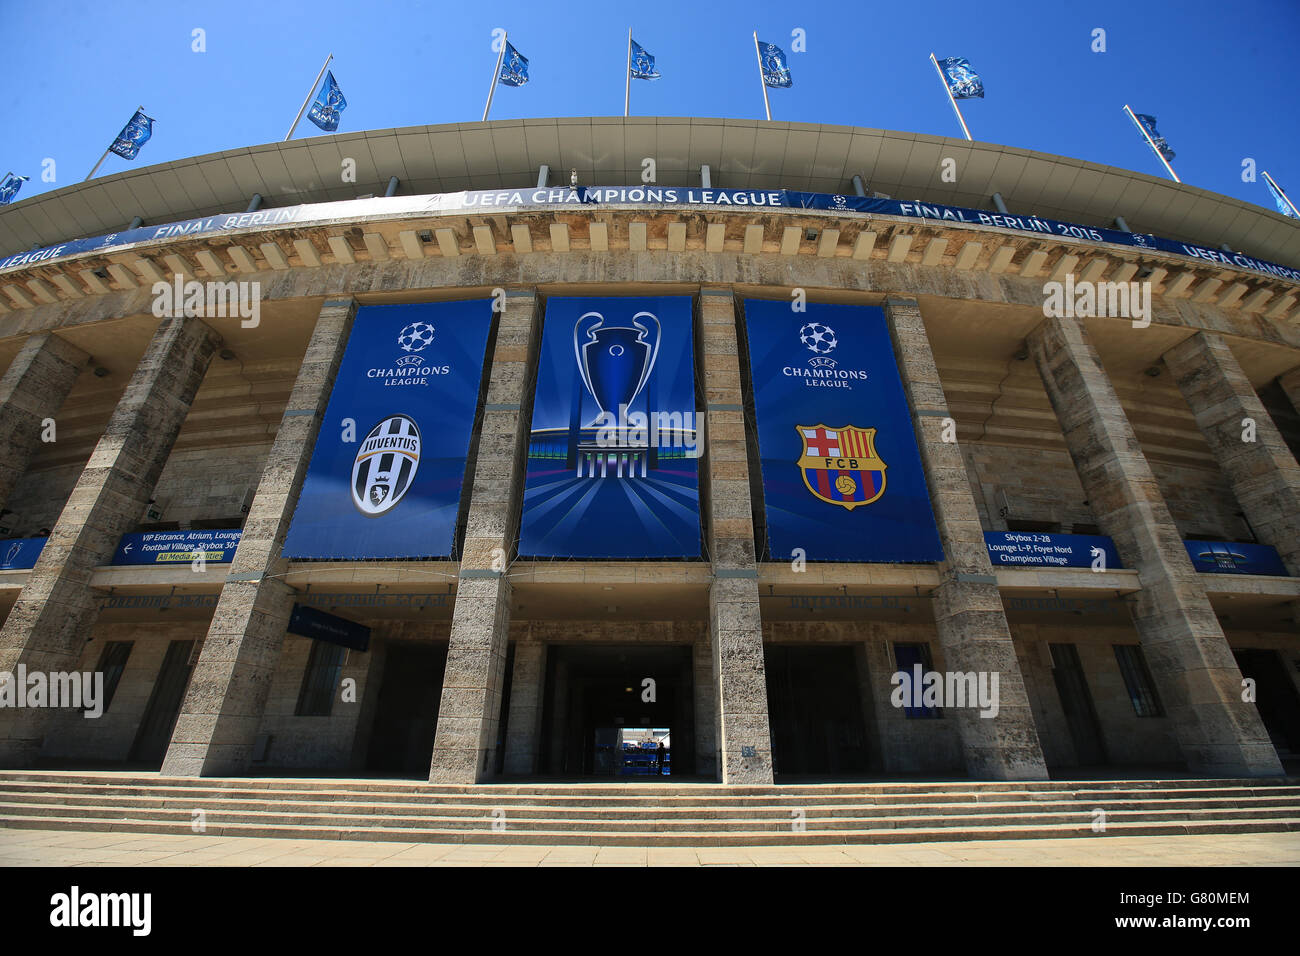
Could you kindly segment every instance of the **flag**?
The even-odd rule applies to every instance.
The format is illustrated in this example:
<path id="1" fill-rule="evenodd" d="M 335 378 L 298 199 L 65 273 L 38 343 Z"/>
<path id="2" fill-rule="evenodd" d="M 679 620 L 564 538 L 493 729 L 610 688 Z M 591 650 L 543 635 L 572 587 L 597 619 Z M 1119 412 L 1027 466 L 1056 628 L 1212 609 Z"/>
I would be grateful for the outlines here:
<path id="1" fill-rule="evenodd" d="M 151 137 L 153 119 L 144 114 L 142 110 L 137 110 L 133 116 L 110 146 L 109 150 L 127 160 L 133 160 L 137 156 L 140 149 Z"/>
<path id="2" fill-rule="evenodd" d="M 958 57 L 949 57 L 938 61 L 946 80 L 951 95 L 956 99 L 984 97 L 984 90 L 981 78 L 975 73 L 966 59 Z"/>
<path id="3" fill-rule="evenodd" d="M 1157 121 L 1155 117 L 1147 114 L 1134 114 L 1139 124 L 1150 137 L 1160 155 L 1168 162 L 1175 158 L 1175 153 L 1168 145 L 1165 139 L 1159 135 L 1156 126 Z"/>
<path id="4" fill-rule="evenodd" d="M 308 118 L 323 131 L 334 131 L 338 128 L 341 111 L 346 108 L 347 102 L 333 76 L 331 71 L 327 75 L 324 83 L 308 114 Z"/>
<path id="5" fill-rule="evenodd" d="M 0 182 L 0 205 L 6 204 L 10 203 L 18 192 L 23 182 L 28 181 L 30 177 L 24 176 L 16 176 L 12 174 L 7 174 Z"/>
<path id="6" fill-rule="evenodd" d="M 520 54 L 508 40 L 497 82 L 514 87 L 519 87 L 529 82 L 528 67 L 528 60 Z"/>
<path id="7" fill-rule="evenodd" d="M 1271 194 L 1279 212 L 1287 216 L 1295 218 L 1300 218 L 1292 209 L 1284 195 L 1281 191 L 1281 187 L 1276 187 L 1266 174 L 1264 180 Z M 4 193 L 0 189 L 0 201 L 8 201 L 4 197 Z"/>
<path id="8" fill-rule="evenodd" d="M 761 69 L 764 83 L 769 87 L 780 88 L 788 88 L 792 86 L 792 76 L 786 60 L 786 55 L 783 50 L 774 44 L 759 41 L 761 56 Z"/>
<path id="9" fill-rule="evenodd" d="M 652 80 L 660 78 L 661 74 L 655 69 L 655 58 L 634 40 L 631 40 L 631 62 L 630 71 L 633 78 Z"/>

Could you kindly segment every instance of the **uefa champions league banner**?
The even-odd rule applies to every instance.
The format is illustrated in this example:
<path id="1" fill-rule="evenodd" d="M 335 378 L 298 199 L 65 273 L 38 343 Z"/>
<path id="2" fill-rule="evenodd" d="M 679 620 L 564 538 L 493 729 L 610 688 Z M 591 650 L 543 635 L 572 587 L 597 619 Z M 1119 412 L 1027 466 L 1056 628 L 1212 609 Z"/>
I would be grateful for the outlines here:
<path id="1" fill-rule="evenodd" d="M 757 421 L 769 554 L 773 560 L 787 560 L 800 554 L 808 560 L 915 563 L 940 561 L 943 556 L 909 412 L 883 311 L 879 308 L 808 303 L 804 312 L 796 312 L 788 301 L 745 300 L 744 306 Z"/>
<path id="2" fill-rule="evenodd" d="M 361 307 L 357 312 L 283 551 L 285 558 L 345 559 L 448 557 L 452 549 L 492 314 L 490 299 L 457 302 Z"/>
<path id="3" fill-rule="evenodd" d="M 520 556 L 594 558 L 687 558 L 700 556 L 698 461 L 702 433 L 697 433 L 691 299 L 687 297 L 635 297 L 627 298 L 551 298 L 547 304 L 540 355 L 518 548 Z"/>

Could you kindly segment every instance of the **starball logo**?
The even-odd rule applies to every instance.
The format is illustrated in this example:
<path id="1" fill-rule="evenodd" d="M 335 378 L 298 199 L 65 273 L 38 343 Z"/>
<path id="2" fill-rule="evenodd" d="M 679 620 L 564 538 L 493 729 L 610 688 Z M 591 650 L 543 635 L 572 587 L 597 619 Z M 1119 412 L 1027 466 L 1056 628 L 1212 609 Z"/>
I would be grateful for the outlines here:
<path id="1" fill-rule="evenodd" d="M 852 381 L 867 380 L 868 374 L 864 369 L 841 369 L 838 362 L 829 355 L 839 346 L 839 339 L 834 329 L 823 323 L 809 321 L 799 329 L 799 341 L 810 351 L 814 353 L 814 357 L 807 362 L 807 367 L 787 366 L 783 367 L 783 375 L 803 379 L 804 385 L 811 387 L 829 387 L 852 388 Z"/>
<path id="2" fill-rule="evenodd" d="M 397 345 L 405 354 L 395 358 L 391 366 L 386 368 L 369 368 L 366 373 L 367 378 L 379 380 L 385 387 L 428 386 L 431 376 L 451 374 L 450 364 L 435 365 L 419 354 L 432 345 L 436 335 L 436 329 L 432 324 L 422 321 L 415 321 L 403 327 L 397 337 Z"/>

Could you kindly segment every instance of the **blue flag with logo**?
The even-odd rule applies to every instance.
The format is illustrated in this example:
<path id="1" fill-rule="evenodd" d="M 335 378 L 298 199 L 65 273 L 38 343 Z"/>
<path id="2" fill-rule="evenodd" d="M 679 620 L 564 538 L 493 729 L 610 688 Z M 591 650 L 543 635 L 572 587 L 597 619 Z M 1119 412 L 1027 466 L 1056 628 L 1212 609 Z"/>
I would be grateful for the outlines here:
<path id="1" fill-rule="evenodd" d="M 805 312 L 793 312 L 788 301 L 744 300 L 745 325 L 756 416 L 768 554 L 773 561 L 804 555 L 808 560 L 880 562 L 933 562 L 943 557 L 909 409 L 883 310 L 875 307 L 807 303 Z"/>
<path id="2" fill-rule="evenodd" d="M 529 81 L 528 68 L 528 60 L 522 55 L 507 40 L 505 54 L 502 60 L 498 81 L 502 84 L 513 87 L 519 87 L 524 85 Z"/>
<path id="3" fill-rule="evenodd" d="M 127 160 L 133 160 L 137 156 L 140 149 L 151 137 L 153 119 L 144 114 L 142 110 L 137 110 L 133 116 L 110 146 L 109 150 Z"/>
<path id="4" fill-rule="evenodd" d="M 30 177 L 7 174 L 3 180 L 0 180 L 0 205 L 7 204 L 11 202 L 18 192 L 23 182 L 28 181 Z"/>
<path id="5" fill-rule="evenodd" d="M 332 71 L 327 74 L 324 84 L 308 114 L 309 119 L 323 131 L 336 131 L 339 125 L 341 111 L 346 108 L 347 102 L 333 76 Z"/>
<path id="6" fill-rule="evenodd" d="M 1155 117 L 1147 114 L 1135 114 L 1137 121 L 1150 137 L 1160 155 L 1167 161 L 1172 161 L 1175 157 L 1175 153 L 1168 145 L 1166 140 L 1160 136 L 1156 127 L 1157 121 Z"/>
<path id="7" fill-rule="evenodd" d="M 283 550 L 284 557 L 351 560 L 451 556 L 492 318 L 491 299 L 359 307 L 329 400 Z"/>
<path id="8" fill-rule="evenodd" d="M 630 68 L 632 78 L 651 80 L 660 78 L 661 74 L 655 69 L 655 58 L 633 39 L 631 43 L 631 64 Z"/>
<path id="9" fill-rule="evenodd" d="M 782 49 L 774 44 L 759 41 L 762 74 L 764 83 L 769 87 L 780 88 L 788 88 L 792 86 L 792 76 L 786 60 L 786 55 Z"/>
<path id="10" fill-rule="evenodd" d="M 949 90 L 952 96 L 957 99 L 984 97 L 984 90 L 981 79 L 964 57 L 948 57 L 937 61 L 946 79 Z"/>
<path id="11" fill-rule="evenodd" d="M 1266 175 L 1264 180 L 1272 196 L 1278 211 L 1284 215 L 1295 218 L 1300 218 L 1297 214 L 1291 207 L 1289 203 L 1282 193 L 1274 185 Z"/>

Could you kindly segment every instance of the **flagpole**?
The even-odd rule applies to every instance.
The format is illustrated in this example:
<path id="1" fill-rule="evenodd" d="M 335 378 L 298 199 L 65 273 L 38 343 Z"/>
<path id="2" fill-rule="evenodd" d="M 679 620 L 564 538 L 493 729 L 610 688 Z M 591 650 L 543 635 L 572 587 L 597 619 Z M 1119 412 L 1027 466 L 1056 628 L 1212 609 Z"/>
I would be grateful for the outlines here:
<path id="1" fill-rule="evenodd" d="M 625 118 L 629 116 L 630 94 L 630 61 L 632 37 L 632 31 L 629 27 L 628 34 L 627 57 L 627 68 L 625 78 Z"/>
<path id="2" fill-rule="evenodd" d="M 1181 183 L 1181 181 L 1169 163 L 1156 146 L 1150 134 L 1142 123 L 1138 121 L 1135 115 L 1129 106 L 1125 104 L 1123 109 L 1141 133 L 1149 146 L 1166 169 L 1175 182 Z"/>
<path id="3" fill-rule="evenodd" d="M 952 94 L 951 88 L 947 78 L 938 64 L 935 55 L 931 53 L 930 58 L 938 73 L 942 84 L 962 128 L 966 138 L 969 142 L 974 140 L 956 101 Z"/>
<path id="4" fill-rule="evenodd" d="M 762 89 L 767 120 L 771 122 L 770 104 L 767 92 L 767 87 L 763 73 L 762 66 L 762 60 L 759 46 L 759 42 L 755 31 L 753 35 L 754 39 L 760 77 L 760 84 Z"/>
<path id="5" fill-rule="evenodd" d="M 290 140 L 308 105 L 316 92 L 332 58 L 332 53 L 327 56 L 326 61 L 311 88 L 291 127 L 284 140 L 286 142 Z"/>
<path id="6" fill-rule="evenodd" d="M 116 138 L 110 142 L 110 147 L 105 150 L 103 154 L 87 176 L 83 181 L 84 182 L 93 177 L 109 154 L 112 144 Z M 139 105 L 136 112 L 139 113 L 143 111 L 143 105 Z M 133 112 L 133 119 L 135 114 Z"/>
<path id="7" fill-rule="evenodd" d="M 1262 171 L 1265 178 L 1277 195 L 1280 196 L 1296 217 L 1300 219 L 1300 211 L 1271 176 L 1266 171 Z"/>
<path id="8" fill-rule="evenodd" d="M 495 88 L 499 80 L 501 67 L 507 42 L 508 34 L 503 30 L 501 49 L 496 63 L 482 120 L 483 122 L 487 121 L 494 94 Z"/>

